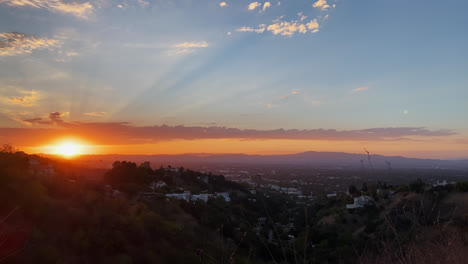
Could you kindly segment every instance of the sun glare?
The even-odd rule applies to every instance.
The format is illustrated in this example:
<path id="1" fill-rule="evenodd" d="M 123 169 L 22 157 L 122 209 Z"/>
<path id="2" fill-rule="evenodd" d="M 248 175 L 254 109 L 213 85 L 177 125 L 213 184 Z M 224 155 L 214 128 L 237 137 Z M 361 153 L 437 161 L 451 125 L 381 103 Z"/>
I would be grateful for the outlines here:
<path id="1" fill-rule="evenodd" d="M 57 147 L 57 154 L 63 155 L 64 156 L 69 157 L 77 155 L 81 153 L 80 150 L 81 149 L 80 146 L 74 143 L 64 143 L 58 146 Z"/>

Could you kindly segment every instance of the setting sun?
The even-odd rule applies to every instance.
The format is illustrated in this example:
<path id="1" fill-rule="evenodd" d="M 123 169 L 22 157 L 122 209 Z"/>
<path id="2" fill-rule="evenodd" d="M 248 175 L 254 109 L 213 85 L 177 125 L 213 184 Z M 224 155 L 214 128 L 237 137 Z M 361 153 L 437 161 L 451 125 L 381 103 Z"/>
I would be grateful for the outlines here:
<path id="1" fill-rule="evenodd" d="M 64 143 L 58 146 L 57 145 L 56 153 L 67 157 L 73 156 L 79 154 L 81 154 L 81 149 L 80 145 L 73 143 Z"/>

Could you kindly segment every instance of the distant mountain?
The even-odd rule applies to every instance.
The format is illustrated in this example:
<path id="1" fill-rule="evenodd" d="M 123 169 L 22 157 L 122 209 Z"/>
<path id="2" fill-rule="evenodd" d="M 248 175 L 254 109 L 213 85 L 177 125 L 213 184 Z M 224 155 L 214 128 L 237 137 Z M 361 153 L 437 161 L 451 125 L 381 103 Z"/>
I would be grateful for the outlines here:
<path id="1" fill-rule="evenodd" d="M 127 160 L 137 162 L 149 161 L 156 166 L 160 165 L 187 166 L 195 164 L 200 165 L 228 164 L 251 165 L 282 165 L 305 166 L 329 168 L 343 167 L 344 168 L 361 168 L 363 163 L 365 167 L 370 167 L 369 161 L 367 155 L 363 154 L 356 154 L 337 152 L 318 152 L 310 151 L 296 154 L 278 155 L 257 155 L 235 154 L 211 154 L 207 153 L 195 154 L 165 155 L 84 155 L 79 158 L 79 161 L 97 165 L 102 164 L 108 166 L 115 160 Z M 428 159 L 408 158 L 400 156 L 393 156 L 371 155 L 370 162 L 374 168 L 387 168 L 390 166 L 393 168 L 421 168 L 460 169 L 468 169 L 468 160 L 450 160 Z"/>

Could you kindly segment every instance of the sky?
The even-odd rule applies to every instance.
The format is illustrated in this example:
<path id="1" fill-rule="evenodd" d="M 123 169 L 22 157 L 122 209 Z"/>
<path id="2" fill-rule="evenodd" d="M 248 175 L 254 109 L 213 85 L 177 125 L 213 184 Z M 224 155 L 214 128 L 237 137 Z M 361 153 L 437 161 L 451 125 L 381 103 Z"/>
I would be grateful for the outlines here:
<path id="1" fill-rule="evenodd" d="M 11 144 L 28 152 L 49 153 L 60 142 L 73 141 L 83 145 L 86 153 L 156 154 L 203 153 L 283 154 L 310 151 L 336 151 L 363 153 L 365 148 L 375 154 L 430 158 L 468 158 L 468 30 L 467 1 L 399 0 L 290 0 L 286 1 L 136 0 L 67 1 L 63 0 L 0 0 L 0 142 Z"/>

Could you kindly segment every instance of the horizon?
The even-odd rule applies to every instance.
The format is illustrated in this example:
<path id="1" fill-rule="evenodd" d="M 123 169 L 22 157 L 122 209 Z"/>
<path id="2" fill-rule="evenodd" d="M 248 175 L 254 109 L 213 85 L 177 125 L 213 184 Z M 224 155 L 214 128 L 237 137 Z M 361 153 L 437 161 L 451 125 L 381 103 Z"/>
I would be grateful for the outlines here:
<path id="1" fill-rule="evenodd" d="M 396 1 L 388 2 L 336 0 L 287 1 L 220 1 L 80 0 L 73 2 L 62 0 L 3 0 L 0 5 L 0 141 L 32 153 L 62 154 L 71 158 L 77 154 L 171 154 L 194 153 L 290 154 L 307 151 L 361 153 L 364 148 L 381 155 L 419 158 L 468 159 L 468 142 L 467 103 L 468 35 L 464 33 L 468 20 L 463 11 L 468 8 L 467 1 L 455 0 L 443 5 L 438 1 Z"/>
<path id="2" fill-rule="evenodd" d="M 80 159 L 81 157 L 94 156 L 142 156 L 146 157 L 157 156 L 190 156 L 200 158 L 206 158 L 218 156 L 232 156 L 236 155 L 243 156 L 258 156 L 262 157 L 275 156 L 291 156 L 295 155 L 311 153 L 326 154 L 339 154 L 356 155 L 360 155 L 367 156 L 367 153 L 338 152 L 322 151 L 306 151 L 304 152 L 291 153 L 281 154 L 256 154 L 234 153 L 189 153 L 167 154 L 121 154 L 117 153 L 95 154 L 76 154 L 71 157 L 66 158 L 69 159 Z M 463 161 L 468 160 L 468 157 L 463 157 L 450 159 L 432 158 L 422 158 L 405 156 L 397 155 L 382 155 L 378 153 L 370 153 L 369 156 L 379 156 L 389 158 L 400 158 L 411 159 L 430 160 L 453 161 Z M 49 157 L 56 157 L 63 158 L 64 155 L 59 153 L 53 153 L 49 154 L 45 153 L 29 153 L 25 152 L 29 155 L 35 155 Z"/>

